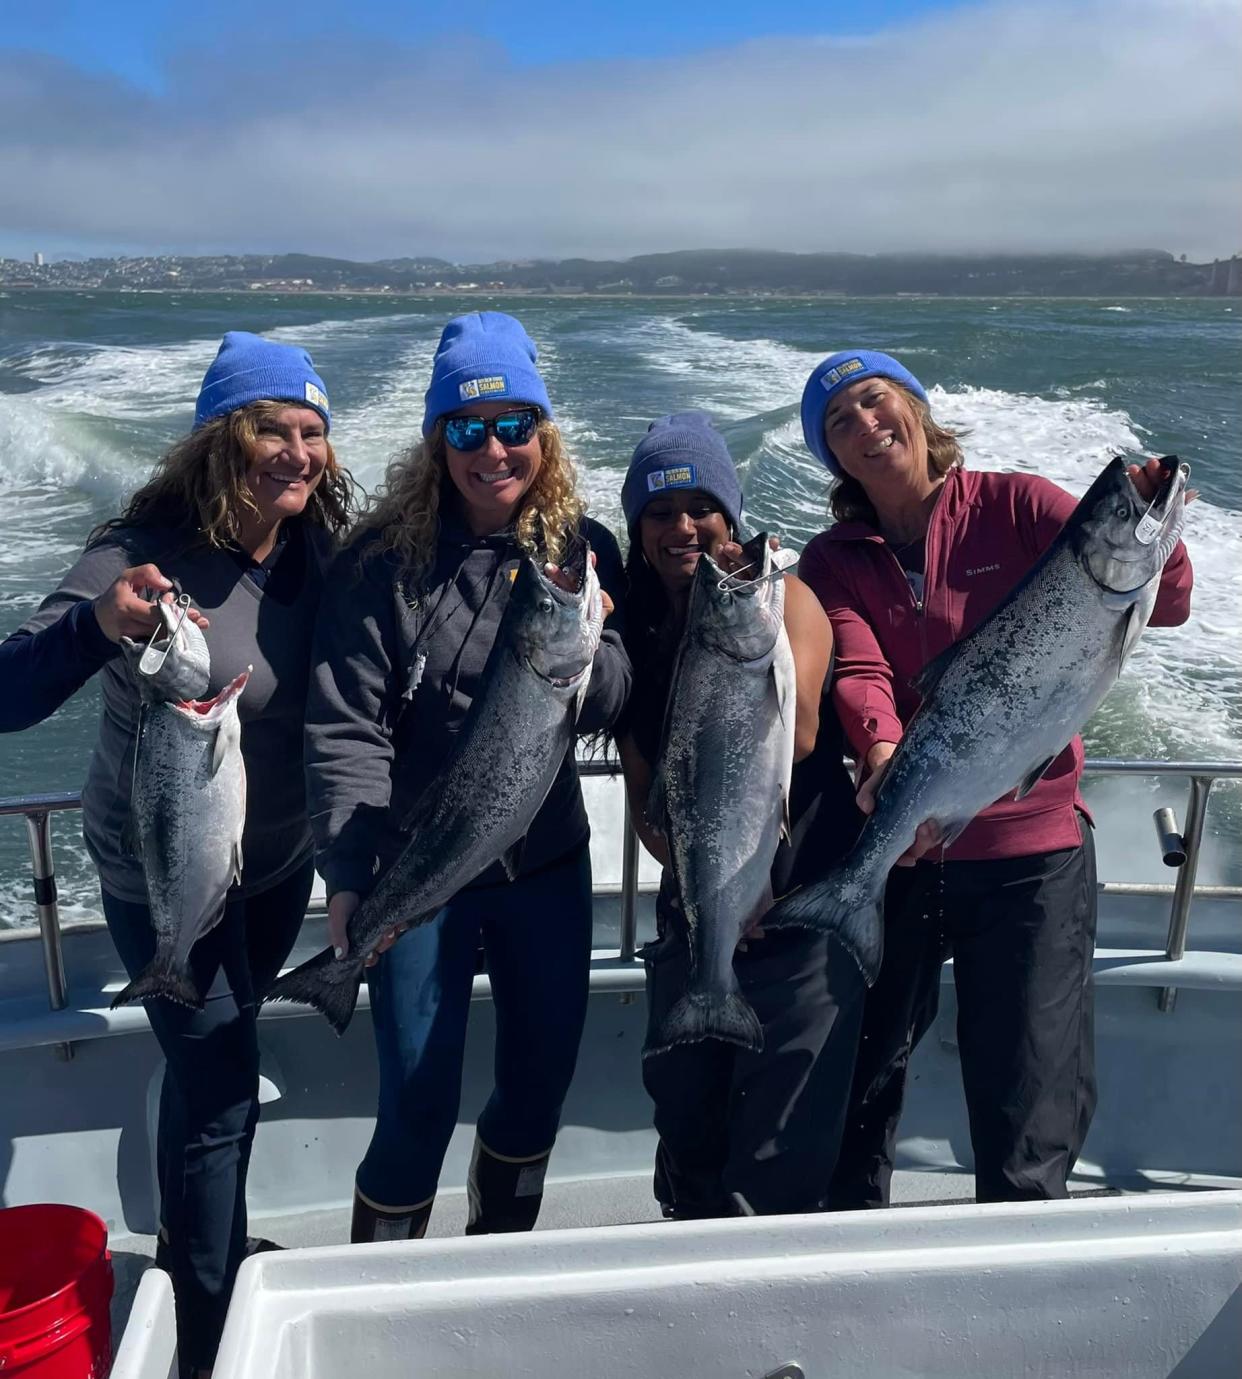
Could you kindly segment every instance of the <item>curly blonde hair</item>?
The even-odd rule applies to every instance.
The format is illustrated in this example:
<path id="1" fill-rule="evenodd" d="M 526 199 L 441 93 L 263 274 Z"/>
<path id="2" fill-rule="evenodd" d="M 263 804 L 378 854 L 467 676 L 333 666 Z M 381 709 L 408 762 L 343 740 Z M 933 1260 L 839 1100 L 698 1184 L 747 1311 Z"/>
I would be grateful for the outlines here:
<path id="1" fill-rule="evenodd" d="M 889 385 L 905 399 L 921 427 L 927 446 L 929 471 L 936 476 L 942 476 L 965 463 L 959 440 L 968 432 L 943 427 L 932 418 L 929 406 L 903 385 L 888 378 Z M 849 475 L 842 475 L 834 484 L 829 495 L 829 507 L 832 515 L 837 522 L 856 521 L 878 528 L 879 522 L 875 509 L 861 482 Z"/>
<path id="2" fill-rule="evenodd" d="M 142 526 L 188 528 L 196 533 L 188 544 L 220 548 L 240 542 L 246 515 L 259 512 L 246 477 L 247 465 L 256 452 L 260 430 L 292 404 L 278 401 L 258 401 L 211 420 L 176 443 L 160 460 L 150 480 L 133 494 L 122 512 L 93 530 L 88 541 L 93 544 L 114 529 Z M 305 504 L 304 519 L 338 536 L 347 528 L 355 512 L 357 487 L 348 471 L 339 464 L 330 442 L 325 441 L 327 462 L 321 478 Z"/>
<path id="3" fill-rule="evenodd" d="M 447 477 L 443 419 L 438 420 L 430 436 L 407 449 L 388 466 L 385 478 L 372 503 L 349 534 L 351 543 L 369 532 L 380 532 L 380 548 L 395 553 L 415 584 L 433 565 L 440 524 L 441 491 Z M 575 471 L 556 424 L 545 418 L 537 426 L 542 465 L 523 499 L 514 523 L 517 545 L 537 558 L 559 564 L 568 537 L 586 511 L 586 503 L 577 496 Z"/>

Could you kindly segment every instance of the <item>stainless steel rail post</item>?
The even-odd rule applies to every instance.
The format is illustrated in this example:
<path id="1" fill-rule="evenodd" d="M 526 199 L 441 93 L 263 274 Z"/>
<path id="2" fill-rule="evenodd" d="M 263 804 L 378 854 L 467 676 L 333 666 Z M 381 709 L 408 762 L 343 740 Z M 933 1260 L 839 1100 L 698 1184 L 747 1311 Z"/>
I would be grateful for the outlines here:
<path id="1" fill-rule="evenodd" d="M 619 957 L 622 962 L 631 962 L 635 959 L 637 944 L 637 917 L 636 910 L 639 854 L 637 836 L 633 827 L 629 805 L 627 798 L 624 810 L 621 906 Z M 634 999 L 633 993 L 625 993 L 621 999 L 623 1004 L 631 1004 Z"/>
<path id="2" fill-rule="evenodd" d="M 64 964 L 60 930 L 57 888 L 51 846 L 50 815 L 48 809 L 30 811 L 24 815 L 31 858 L 35 901 L 46 975 L 50 1009 L 63 1010 L 68 1005 L 68 987 Z M 73 1056 L 72 1044 L 64 1043 L 55 1046 L 58 1057 L 66 1061 Z"/>
<path id="3" fill-rule="evenodd" d="M 639 857 L 637 836 L 632 825 L 628 800 L 624 812 L 624 823 L 620 936 L 619 955 L 622 961 L 632 961 L 636 953 L 637 924 L 636 907 Z"/>
<path id="4" fill-rule="evenodd" d="M 1202 843 L 1209 796 L 1215 777 L 1207 775 L 1192 775 L 1186 825 L 1182 835 L 1187 860 L 1180 868 L 1174 891 L 1166 949 L 1166 956 L 1169 961 L 1179 961 L 1184 955 L 1189 919 Z M 1169 986 L 1160 990 L 1157 1007 L 1164 1013 L 1171 1013 L 1176 1005 L 1177 988 Z"/>

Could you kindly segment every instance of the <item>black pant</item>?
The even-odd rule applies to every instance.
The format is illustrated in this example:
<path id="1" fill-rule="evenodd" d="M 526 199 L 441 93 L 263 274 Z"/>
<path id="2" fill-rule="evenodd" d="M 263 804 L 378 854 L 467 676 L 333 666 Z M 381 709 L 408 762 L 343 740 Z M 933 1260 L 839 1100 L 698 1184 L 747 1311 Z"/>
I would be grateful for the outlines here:
<path id="1" fill-rule="evenodd" d="M 679 1046 L 643 1061 L 643 1082 L 654 1103 L 654 1123 L 659 1136 L 654 1192 L 669 1216 L 693 1218 L 733 1215 L 739 1208 L 735 1193 L 758 1215 L 819 1210 L 825 1199 L 841 1134 L 866 989 L 855 963 L 830 938 L 790 929 L 751 940 L 734 958 L 737 977 L 763 1028 L 765 1047 L 757 1055 L 713 1039 Z M 649 1031 L 655 1031 L 686 986 L 690 958 L 684 937 L 670 931 L 646 950 Z"/>
<path id="2" fill-rule="evenodd" d="M 1096 867 L 1090 827 L 1083 821 L 1080 848 L 1014 859 L 918 865 L 892 872 L 885 898 L 885 951 L 880 975 L 867 1000 L 847 1123 L 829 1201 L 835 1210 L 888 1204 L 897 1130 L 910 1056 L 937 1013 L 941 964 L 951 951 L 958 1004 L 957 1038 L 975 1162 L 976 1198 L 979 1202 L 1065 1198 L 1067 1180 L 1083 1144 L 1096 1103 L 1091 975 L 1097 910 Z"/>
<path id="3" fill-rule="evenodd" d="M 244 1254 L 246 1231 L 245 1180 L 258 1116 L 259 1051 L 257 1033 L 258 998 L 276 976 L 291 950 L 304 916 L 314 871 L 309 861 L 279 885 L 248 899 L 230 898 L 220 923 L 194 946 L 189 963 L 199 990 L 206 996 L 204 1010 L 196 1012 L 158 997 L 144 1002 L 148 1017 L 166 1061 L 160 1101 L 156 1155 L 161 1195 L 160 1220 L 168 1247 L 160 1253 L 172 1275 L 177 1306 L 179 1356 L 189 1368 L 210 1368 L 215 1357 L 234 1280 Z M 143 969 L 156 951 L 149 907 L 101 893 L 110 934 L 131 979 Z"/>

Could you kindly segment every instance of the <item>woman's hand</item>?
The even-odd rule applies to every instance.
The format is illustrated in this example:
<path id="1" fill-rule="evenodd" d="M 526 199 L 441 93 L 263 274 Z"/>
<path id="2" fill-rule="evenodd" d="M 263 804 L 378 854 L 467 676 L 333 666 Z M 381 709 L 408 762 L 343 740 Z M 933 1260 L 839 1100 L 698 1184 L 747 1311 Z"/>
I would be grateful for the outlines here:
<path id="1" fill-rule="evenodd" d="M 1127 466 L 1127 471 L 1136 491 L 1142 499 L 1149 502 L 1153 500 L 1162 485 L 1168 479 L 1168 472 L 1157 457 L 1146 461 L 1142 465 L 1134 464 Z M 1184 503 L 1190 503 L 1199 497 L 1198 490 L 1187 488 L 1184 495 Z"/>
<path id="2" fill-rule="evenodd" d="M 733 575 L 748 569 L 750 562 L 744 558 L 742 545 L 735 540 L 727 540 L 710 553 L 717 564 L 725 574 Z M 769 539 L 769 546 L 774 552 L 780 549 L 780 536 L 773 535 Z"/>
<path id="3" fill-rule="evenodd" d="M 335 892 L 328 902 L 328 920 L 329 940 L 337 960 L 347 957 L 349 952 L 349 942 L 347 932 L 348 923 L 360 905 L 361 899 L 358 893 L 350 891 Z M 406 924 L 400 924 L 385 933 L 367 958 L 364 965 L 369 968 L 375 965 L 380 955 L 393 946 L 397 940 L 410 926 Z"/>
<path id="4" fill-rule="evenodd" d="M 877 792 L 897 748 L 897 743 L 883 741 L 873 744 L 856 772 L 856 806 L 865 816 L 874 813 Z M 914 843 L 897 860 L 895 865 L 908 867 L 942 843 L 944 833 L 935 819 L 927 819 L 918 826 Z"/>
<path id="5" fill-rule="evenodd" d="M 579 586 L 560 566 L 549 563 L 544 565 L 544 574 L 552 583 L 570 593 L 578 593 Z M 602 610 L 605 619 L 615 611 L 615 604 L 601 584 L 600 589 Z M 593 567 L 597 564 L 597 554 L 592 550 L 589 555 Z"/>
<path id="6" fill-rule="evenodd" d="M 362 901 L 359 894 L 351 891 L 341 891 L 335 893 L 328 901 L 328 920 L 329 940 L 337 960 L 347 957 L 349 952 L 347 925 Z M 364 966 L 369 968 L 375 965 L 380 955 L 393 946 L 397 940 L 410 926 L 406 924 L 399 924 L 386 932 L 366 959 Z"/>
<path id="7" fill-rule="evenodd" d="M 171 602 L 173 585 L 154 564 L 127 568 L 93 603 L 96 619 L 105 636 L 112 642 L 119 644 L 123 635 L 137 641 L 148 639 L 157 626 L 158 618 L 154 604 L 142 597 L 142 591 L 150 589 L 161 591 L 161 601 Z M 189 619 L 201 628 L 209 627 L 209 620 L 197 609 L 191 608 L 186 612 Z"/>

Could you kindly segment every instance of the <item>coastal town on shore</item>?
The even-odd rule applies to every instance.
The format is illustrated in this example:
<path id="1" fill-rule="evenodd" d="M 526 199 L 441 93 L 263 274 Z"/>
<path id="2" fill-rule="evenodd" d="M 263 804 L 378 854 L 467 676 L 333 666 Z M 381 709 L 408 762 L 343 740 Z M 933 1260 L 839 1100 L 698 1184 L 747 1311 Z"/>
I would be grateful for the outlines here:
<path id="1" fill-rule="evenodd" d="M 640 296 L 1006 296 L 1242 296 L 1242 256 L 1196 264 L 1162 250 L 1102 255 L 912 255 L 802 254 L 745 250 L 687 250 L 618 260 L 521 260 L 461 265 L 437 258 L 399 258 L 366 263 L 314 255 L 150 255 L 48 260 L 38 251 L 28 259 L 0 258 L 0 290 L 416 294 L 498 292 L 559 295 Z"/>

